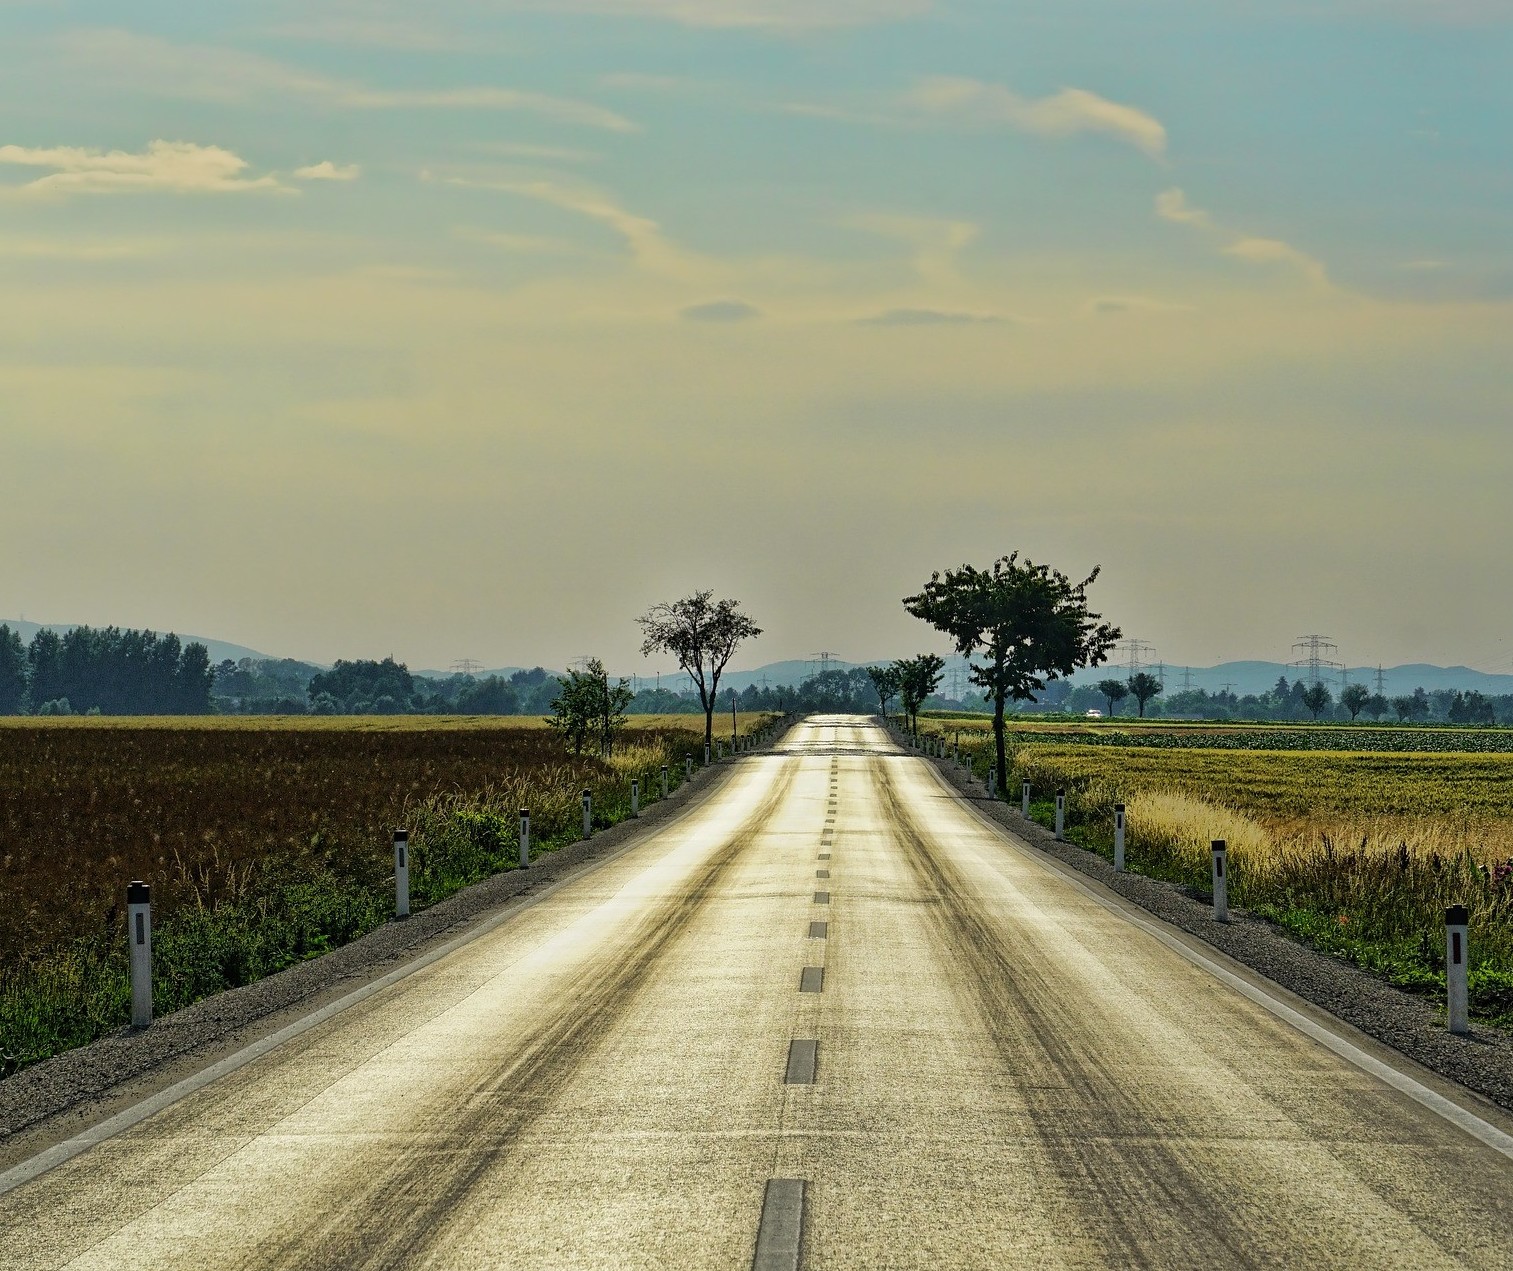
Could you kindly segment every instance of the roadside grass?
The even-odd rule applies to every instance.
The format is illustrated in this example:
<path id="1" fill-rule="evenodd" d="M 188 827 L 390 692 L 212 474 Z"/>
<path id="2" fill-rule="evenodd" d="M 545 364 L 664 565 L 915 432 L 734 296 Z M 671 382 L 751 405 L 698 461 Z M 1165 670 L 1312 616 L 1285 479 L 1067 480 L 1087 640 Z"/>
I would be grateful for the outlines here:
<path id="1" fill-rule="evenodd" d="M 610 759 L 572 757 L 543 727 L 389 728 L 268 725 L 209 728 L 190 722 L 22 728 L 0 729 L 0 907 L 17 918 L 0 929 L 0 1076 L 123 1026 L 130 1017 L 124 910 L 124 883 L 138 877 L 154 885 L 154 1004 L 161 1015 L 345 944 L 386 922 L 393 913 L 392 829 L 411 832 L 411 904 L 417 911 L 495 873 L 518 867 L 518 809 L 530 807 L 534 857 L 581 838 L 581 790 L 593 790 L 594 824 L 602 829 L 630 815 L 630 780 L 640 778 L 643 808 L 660 799 L 660 766 L 669 764 L 670 790 L 682 784 L 685 758 L 701 759 L 703 732 L 680 724 L 631 729 Z M 743 735 L 772 717 L 747 714 Z"/>
<path id="2" fill-rule="evenodd" d="M 1025 778 L 1033 784 L 1032 818 L 1049 828 L 1054 824 L 1054 790 L 1067 790 L 1067 840 L 1112 859 L 1114 804 L 1126 804 L 1126 865 L 1129 870 L 1180 884 L 1205 900 L 1211 893 L 1211 840 L 1224 838 L 1229 848 L 1231 903 L 1267 919 L 1315 948 L 1343 957 L 1410 992 L 1444 993 L 1444 909 L 1462 903 L 1470 910 L 1470 982 L 1472 1015 L 1498 1027 L 1513 1028 L 1513 756 L 1489 754 L 1155 750 L 1133 747 L 1021 744 L 1012 751 L 1011 797 Z M 979 772 L 991 746 L 985 737 L 970 749 Z"/>

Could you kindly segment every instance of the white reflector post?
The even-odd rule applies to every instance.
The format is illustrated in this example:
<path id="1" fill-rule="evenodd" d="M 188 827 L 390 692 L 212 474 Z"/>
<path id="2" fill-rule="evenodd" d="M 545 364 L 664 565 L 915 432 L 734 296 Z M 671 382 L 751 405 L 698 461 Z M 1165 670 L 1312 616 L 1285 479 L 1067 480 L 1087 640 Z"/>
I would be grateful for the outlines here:
<path id="1" fill-rule="evenodd" d="M 530 863 L 530 816 L 528 808 L 521 808 L 519 814 L 520 821 L 519 842 L 519 862 L 520 868 L 528 868 Z"/>
<path id="2" fill-rule="evenodd" d="M 410 830 L 394 830 L 394 917 L 399 918 L 409 918 L 410 912 Z"/>
<path id="3" fill-rule="evenodd" d="M 1058 790 L 1056 794 L 1055 807 L 1055 837 L 1057 841 L 1064 841 L 1065 817 L 1065 790 Z"/>
<path id="4" fill-rule="evenodd" d="M 1114 869 L 1121 872 L 1125 869 L 1125 804 L 1115 804 Z"/>
<path id="5" fill-rule="evenodd" d="M 1465 1035 L 1469 1032 L 1468 1013 L 1468 910 L 1464 905 L 1450 906 L 1445 911 L 1446 933 L 1447 1027 L 1452 1034 Z"/>
<path id="6" fill-rule="evenodd" d="M 1228 923 L 1229 919 L 1227 896 L 1227 843 L 1223 840 L 1212 840 L 1212 867 L 1213 917 L 1215 921 Z"/>
<path id="7" fill-rule="evenodd" d="M 135 880 L 129 883 L 127 890 L 127 913 L 131 990 L 131 1022 L 134 1027 L 144 1027 L 150 1024 L 153 1015 L 150 886 L 144 882 Z"/>
<path id="8" fill-rule="evenodd" d="M 592 836 L 592 795 L 590 790 L 585 788 L 581 795 L 583 815 L 583 836 L 586 839 Z"/>

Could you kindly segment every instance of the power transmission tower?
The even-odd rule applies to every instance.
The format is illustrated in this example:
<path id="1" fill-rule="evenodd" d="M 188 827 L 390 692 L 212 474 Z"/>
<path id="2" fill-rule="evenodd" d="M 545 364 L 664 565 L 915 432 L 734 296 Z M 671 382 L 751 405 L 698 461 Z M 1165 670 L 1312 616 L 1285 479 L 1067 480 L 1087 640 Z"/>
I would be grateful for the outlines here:
<path id="1" fill-rule="evenodd" d="M 829 651 L 820 651 L 811 656 L 820 664 L 820 676 L 828 675 L 831 661 L 837 658 L 839 654 Z"/>
<path id="2" fill-rule="evenodd" d="M 1185 666 L 1183 670 L 1182 691 L 1184 694 L 1192 691 L 1192 674 L 1190 666 Z"/>
<path id="3" fill-rule="evenodd" d="M 1375 691 L 1377 696 L 1385 696 L 1385 674 L 1383 666 L 1379 663 L 1378 667 L 1374 673 L 1375 683 Z"/>
<path id="4" fill-rule="evenodd" d="M 452 661 L 450 668 L 451 674 L 460 674 L 474 677 L 484 669 L 482 663 L 470 658 L 462 658 Z"/>
<path id="5" fill-rule="evenodd" d="M 1322 683 L 1326 671 L 1344 671 L 1343 663 L 1331 660 L 1327 655 L 1338 652 L 1338 647 L 1325 635 L 1311 634 L 1299 637 L 1293 646 L 1293 653 L 1298 656 L 1288 665 L 1301 670 L 1306 670 L 1309 685 Z"/>
<path id="6" fill-rule="evenodd" d="M 1123 651 L 1123 656 L 1126 661 L 1129 676 L 1132 677 L 1154 662 L 1155 647 L 1148 642 L 1132 638 L 1122 642 L 1118 647 Z"/>

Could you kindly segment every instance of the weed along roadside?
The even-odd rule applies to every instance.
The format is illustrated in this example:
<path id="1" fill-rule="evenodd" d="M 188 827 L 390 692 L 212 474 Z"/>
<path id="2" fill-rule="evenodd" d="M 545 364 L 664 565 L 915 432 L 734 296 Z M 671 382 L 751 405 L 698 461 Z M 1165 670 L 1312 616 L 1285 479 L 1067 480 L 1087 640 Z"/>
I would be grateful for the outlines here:
<path id="1" fill-rule="evenodd" d="M 541 728 L 404 729 L 129 727 L 6 729 L 0 767 L 5 840 L 29 846 L 9 859 L 0 899 L 30 919 L 0 934 L 0 1074 L 6 1075 L 129 1024 L 132 1001 L 125 898 L 127 881 L 142 879 L 154 895 L 152 1013 L 159 1018 L 225 989 L 241 986 L 350 942 L 392 920 L 401 906 L 417 914 L 488 876 L 518 868 L 526 811 L 531 862 L 583 837 L 581 791 L 591 788 L 593 828 L 604 829 L 631 818 L 634 782 L 640 811 L 679 790 L 702 740 L 688 727 L 632 728 L 607 758 L 569 755 Z M 752 715 L 739 721 L 746 736 L 766 726 L 768 717 Z"/>
<path id="2" fill-rule="evenodd" d="M 1468 911 L 1468 1001 L 1472 1021 L 1513 1030 L 1513 756 L 1483 752 L 1322 751 L 1306 745 L 1289 751 L 1068 744 L 1067 733 L 1036 732 L 1029 742 L 1016 733 L 1010 761 L 1010 788 L 1029 783 L 1029 819 L 1049 830 L 1057 825 L 1055 790 L 1066 790 L 1062 839 L 1114 862 L 1119 808 L 1124 807 L 1124 870 L 1178 885 L 1206 904 L 1214 898 L 1214 841 L 1225 843 L 1225 901 L 1321 951 L 1339 956 L 1401 989 L 1443 1001 L 1446 990 L 1445 911 L 1461 905 Z M 980 731 L 961 730 L 963 746 L 980 772 L 990 747 Z M 955 721 L 926 722 L 944 733 Z"/>

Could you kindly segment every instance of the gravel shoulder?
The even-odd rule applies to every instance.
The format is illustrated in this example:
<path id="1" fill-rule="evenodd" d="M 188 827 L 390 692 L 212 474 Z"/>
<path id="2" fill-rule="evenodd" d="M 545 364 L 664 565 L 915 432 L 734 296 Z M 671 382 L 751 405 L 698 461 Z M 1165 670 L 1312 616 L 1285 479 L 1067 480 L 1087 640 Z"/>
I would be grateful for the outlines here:
<path id="1" fill-rule="evenodd" d="M 947 760 L 932 760 L 945 780 L 973 802 L 979 812 L 1008 830 L 1013 836 L 1250 970 L 1393 1052 L 1479 1096 L 1507 1112 L 1513 1112 L 1513 1035 L 1474 1023 L 1468 1037 L 1453 1036 L 1446 1030 L 1441 1002 L 1405 992 L 1339 958 L 1305 946 L 1268 921 L 1232 908 L 1229 924 L 1214 922 L 1210 902 L 1175 884 L 1114 870 L 1111 863 L 1092 851 L 1056 840 L 1052 831 L 1021 818 L 1019 805 L 986 799 L 983 783 L 965 776 L 959 767 Z"/>
<path id="2" fill-rule="evenodd" d="M 0 1081 L 0 1171 L 9 1167 L 196 1073 L 356 990 L 455 940 L 477 933 L 498 916 L 636 846 L 650 834 L 719 794 L 735 768 L 730 761 L 695 771 L 694 779 L 632 819 L 535 859 L 528 870 L 513 870 L 493 876 L 401 921 L 393 921 L 347 945 L 249 985 L 219 993 L 141 1029 L 122 1028 L 86 1046 L 61 1054 Z"/>

